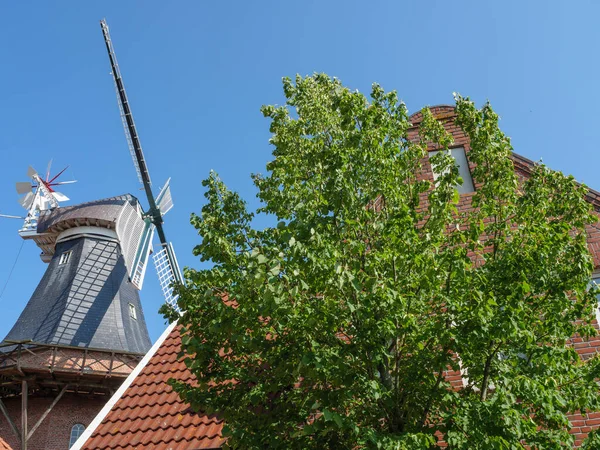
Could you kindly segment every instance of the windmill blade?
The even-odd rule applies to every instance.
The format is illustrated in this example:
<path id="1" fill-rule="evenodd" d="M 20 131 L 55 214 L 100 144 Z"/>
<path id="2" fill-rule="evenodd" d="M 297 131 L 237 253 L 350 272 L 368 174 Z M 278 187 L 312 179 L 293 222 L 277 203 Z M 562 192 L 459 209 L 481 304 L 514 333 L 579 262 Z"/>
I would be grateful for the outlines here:
<path id="1" fill-rule="evenodd" d="M 46 181 L 48 185 L 53 184 L 57 184 L 53 182 L 59 177 L 67 170 L 69 166 L 67 166 L 51 179 Z M 49 178 L 49 175 L 48 176 Z"/>
<path id="2" fill-rule="evenodd" d="M 16 185 L 16 189 L 18 194 L 24 194 L 31 193 L 32 189 L 32 185 L 31 182 L 17 182 Z"/>
<path id="3" fill-rule="evenodd" d="M 159 281 L 166 303 L 178 310 L 177 303 L 178 296 L 174 294 L 172 283 L 175 282 L 182 282 L 181 272 L 171 243 L 168 243 L 158 252 L 153 255 L 154 264 L 158 275 Z"/>
<path id="4" fill-rule="evenodd" d="M 38 173 L 30 166 L 29 165 L 27 173 L 28 177 L 33 178 Z"/>
<path id="5" fill-rule="evenodd" d="M 29 210 L 33 204 L 34 201 L 36 197 L 36 195 L 31 192 L 28 192 L 25 196 L 18 199 L 19 203 L 27 210 Z"/>
<path id="6" fill-rule="evenodd" d="M 47 183 L 49 180 L 51 167 L 52 165 L 52 159 L 50 159 L 49 163 L 48 163 L 46 175 L 45 180 Z"/>
<path id="7" fill-rule="evenodd" d="M 162 226 L 163 222 L 162 215 L 172 207 L 172 200 L 168 183 L 161 193 L 160 203 L 164 211 L 159 208 L 152 192 L 150 176 L 139 139 L 123 83 L 112 41 L 110 37 L 108 25 L 104 19 L 100 23 L 109 58 L 113 77 L 117 93 L 119 107 L 129 148 L 132 155 L 138 176 L 143 185 L 149 205 L 146 216 L 155 227 L 161 246 L 161 250 L 154 254 L 154 262 L 157 269 L 162 290 L 168 304 L 175 306 L 177 299 L 170 284 L 174 281 L 182 282 L 181 274 L 172 246 L 167 240 Z"/>
<path id="8" fill-rule="evenodd" d="M 26 219 L 26 217 L 10 215 L 2 214 L 0 214 L 1 219 L 2 218 L 17 219 Z"/>
<path id="9" fill-rule="evenodd" d="M 157 206 L 163 216 L 174 206 L 173 203 L 170 188 L 170 182 L 171 178 L 169 178 L 159 193 L 156 199 Z"/>
<path id="10" fill-rule="evenodd" d="M 144 229 L 141 235 L 131 269 L 130 276 L 132 283 L 137 289 L 141 290 L 142 288 L 147 266 L 148 259 L 152 248 L 152 241 L 154 234 L 155 228 L 150 220 L 146 220 Z"/>
<path id="11" fill-rule="evenodd" d="M 54 191 L 50 194 L 57 200 L 55 201 L 61 202 L 68 201 L 69 199 L 68 197 L 63 194 L 59 192 Z"/>
<path id="12" fill-rule="evenodd" d="M 69 181 L 54 182 L 50 184 L 53 186 L 57 186 L 61 185 L 72 184 L 77 182 L 77 180 L 67 180 Z"/>
<path id="13" fill-rule="evenodd" d="M 151 185 L 151 181 L 133 118 L 119 68 L 111 38 L 110 39 L 109 28 L 105 20 L 100 22 L 110 62 L 118 100 L 119 107 L 127 141 L 129 148 L 138 176 L 140 182 L 146 187 Z"/>

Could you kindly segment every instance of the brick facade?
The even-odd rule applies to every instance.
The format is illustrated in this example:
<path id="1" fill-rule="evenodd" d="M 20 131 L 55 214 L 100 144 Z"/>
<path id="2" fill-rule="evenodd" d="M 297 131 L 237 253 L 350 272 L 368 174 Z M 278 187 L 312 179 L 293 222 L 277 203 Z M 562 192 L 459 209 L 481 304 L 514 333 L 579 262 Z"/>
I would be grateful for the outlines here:
<path id="1" fill-rule="evenodd" d="M 112 395 L 138 364 L 141 355 L 99 350 L 47 345 L 40 345 L 34 346 L 17 345 L 12 347 L 4 347 L 0 357 L 0 395 L 11 419 L 20 433 L 21 427 L 21 380 L 26 380 L 28 384 L 28 432 L 30 433 L 40 418 L 57 397 L 66 384 L 65 392 L 28 441 L 28 450 L 59 449 L 68 449 L 72 425 L 81 424 L 87 427 Z M 20 441 L 12 430 L 4 414 L 0 414 L 0 449 L 21 449 Z"/>
<path id="2" fill-rule="evenodd" d="M 468 139 L 462 130 L 454 123 L 455 119 L 454 107 L 442 105 L 430 108 L 434 116 L 443 124 L 445 129 L 451 134 L 454 140 L 452 147 L 463 147 L 468 158 L 470 147 Z M 576 435 L 576 446 L 580 445 L 590 431 L 600 427 L 600 413 L 591 413 L 584 416 L 580 414 L 574 414 L 568 417 L 573 426 L 571 433 Z M 585 340 L 580 337 L 575 336 L 570 341 L 582 359 L 586 359 L 600 352 L 600 336 Z M 587 226 L 588 245 L 594 260 L 596 272 L 600 272 L 600 224 Z M 527 179 L 534 162 L 515 154 L 513 160 L 516 173 L 522 179 Z M 446 374 L 447 379 L 455 389 L 463 388 L 463 379 L 461 373 L 457 371 L 453 371 Z M 457 207 L 460 213 L 471 209 L 472 194 L 462 194 Z M 413 140 L 418 138 L 418 126 L 423 115 L 419 112 L 410 116 L 413 127 L 410 131 L 410 136 Z M 590 190 L 587 199 L 594 207 L 596 215 L 600 218 L 600 198 L 598 193 Z M 424 159 L 422 172 L 419 179 L 433 181 L 433 174 L 429 162 Z M 600 332 L 599 324 L 594 319 L 593 326 Z M 430 146 L 428 151 L 435 151 L 436 147 Z M 469 161 L 469 167 L 472 172 L 473 166 Z M 475 184 L 475 190 L 481 185 Z"/>
<path id="3" fill-rule="evenodd" d="M 28 443 L 28 450 L 65 450 L 69 448 L 69 442 L 72 426 L 77 423 L 82 423 L 86 428 L 108 400 L 110 396 L 89 396 L 66 392 L 50 413 L 35 432 Z M 52 402 L 56 394 L 49 396 L 35 395 L 29 397 L 29 408 L 28 421 L 31 427 L 37 422 L 40 417 Z M 20 449 L 20 444 L 10 427 L 4 416 L 0 416 L 0 435 L 9 447 L 4 448 Z M 14 423 L 19 427 L 21 419 L 21 401 L 20 396 L 3 400 Z"/>

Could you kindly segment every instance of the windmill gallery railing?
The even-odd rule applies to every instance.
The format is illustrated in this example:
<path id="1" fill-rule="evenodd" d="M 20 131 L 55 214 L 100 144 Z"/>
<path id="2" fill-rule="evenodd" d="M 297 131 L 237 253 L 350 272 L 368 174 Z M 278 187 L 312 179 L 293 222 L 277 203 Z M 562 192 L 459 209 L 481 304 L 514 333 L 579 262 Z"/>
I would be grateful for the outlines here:
<path id="1" fill-rule="evenodd" d="M 0 412 L 4 417 L 18 442 L 21 449 L 26 450 L 33 435 L 66 392 L 83 392 L 88 394 L 111 395 L 138 364 L 143 355 L 135 353 L 69 346 L 37 343 L 32 341 L 5 341 L 0 347 Z M 28 422 L 28 406 L 29 398 L 37 393 L 55 398 L 32 426 Z M 20 428 L 14 421 L 5 402 L 20 397 Z"/>
<path id="2" fill-rule="evenodd" d="M 66 382 L 110 390 L 113 384 L 104 380 L 114 377 L 119 378 L 118 383 L 132 371 L 143 356 L 137 353 L 78 347 L 62 345 L 42 344 L 30 341 L 5 341 L 0 347 L 0 375 L 5 380 L 0 382 L 0 386 L 6 387 L 21 378 L 35 376 L 38 382 L 46 384 L 63 379 Z"/>

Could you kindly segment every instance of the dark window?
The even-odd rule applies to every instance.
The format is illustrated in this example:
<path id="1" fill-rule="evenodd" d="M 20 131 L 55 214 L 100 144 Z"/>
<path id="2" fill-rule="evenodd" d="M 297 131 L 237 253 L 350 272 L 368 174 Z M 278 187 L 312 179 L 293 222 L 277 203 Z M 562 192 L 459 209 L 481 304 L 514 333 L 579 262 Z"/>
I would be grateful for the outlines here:
<path id="1" fill-rule="evenodd" d="M 83 433 L 86 427 L 82 424 L 74 424 L 71 429 L 69 448 L 71 448 Z"/>
<path id="2" fill-rule="evenodd" d="M 68 262 L 70 259 L 72 253 L 71 251 L 67 251 L 67 252 L 62 253 L 59 260 L 59 264 L 62 265 L 68 263 Z"/>

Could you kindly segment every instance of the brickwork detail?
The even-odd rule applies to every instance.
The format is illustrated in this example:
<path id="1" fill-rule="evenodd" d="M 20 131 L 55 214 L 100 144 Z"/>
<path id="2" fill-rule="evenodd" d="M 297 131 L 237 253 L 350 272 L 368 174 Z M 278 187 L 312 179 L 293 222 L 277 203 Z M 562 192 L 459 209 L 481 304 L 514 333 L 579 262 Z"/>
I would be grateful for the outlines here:
<path id="1" fill-rule="evenodd" d="M 453 147 L 463 147 L 468 158 L 470 147 L 468 139 L 464 132 L 455 123 L 455 114 L 454 107 L 442 105 L 430 108 L 433 115 L 443 124 L 445 129 L 451 134 L 454 140 Z M 576 446 L 579 447 L 590 431 L 600 427 L 600 413 L 591 413 L 586 415 L 574 414 L 568 417 L 573 426 L 571 433 L 576 436 Z M 585 340 L 575 335 L 570 341 L 582 359 L 587 359 L 600 351 L 600 336 Z M 600 270 L 600 224 L 589 225 L 586 230 L 588 235 L 587 239 L 589 249 L 593 257 L 596 270 Z M 516 173 L 522 181 L 529 176 L 535 163 L 517 154 L 513 154 L 513 161 Z M 450 371 L 446 373 L 446 377 L 454 389 L 459 389 L 463 387 L 462 374 L 458 371 Z M 414 140 L 418 139 L 418 126 L 422 119 L 422 114 L 419 112 L 412 115 L 410 119 L 413 126 L 409 133 L 409 137 Z M 473 194 L 462 194 L 457 207 L 459 212 L 470 211 Z M 594 206 L 596 215 L 600 216 L 600 193 L 590 190 L 586 199 Z M 426 157 L 422 162 L 422 172 L 418 179 L 433 181 L 433 173 Z M 594 319 L 593 326 L 600 332 L 599 324 Z M 433 146 L 429 146 L 428 151 L 438 150 Z M 471 172 L 474 167 L 469 161 L 469 165 Z M 475 184 L 476 191 L 481 185 Z M 445 446 L 442 441 L 441 446 Z"/>
<path id="2" fill-rule="evenodd" d="M 35 432 L 28 443 L 28 450 L 68 450 L 71 429 L 74 424 L 80 423 L 87 427 L 108 400 L 109 396 L 84 396 L 73 393 L 65 393 L 48 416 Z M 30 396 L 28 422 L 32 427 L 56 397 L 52 396 Z M 2 449 L 2 438 L 5 442 L 4 448 L 16 450 L 20 449 L 20 444 L 4 416 L 0 414 L 0 449 Z M 19 429 L 21 418 L 21 397 L 3 399 L 13 421 Z"/>
<path id="3" fill-rule="evenodd" d="M 78 423 L 87 427 L 108 400 L 139 362 L 141 355 L 89 349 L 47 345 L 15 345 L 2 348 L 4 352 L 0 353 L 0 394 L 13 422 L 20 431 L 21 427 L 21 380 L 26 380 L 28 384 L 28 432 L 30 432 L 66 384 L 66 391 L 28 441 L 28 449 L 68 449 L 71 427 Z M 0 413 L 0 450 L 12 448 L 21 449 L 19 439 L 13 432 L 6 418 Z"/>

